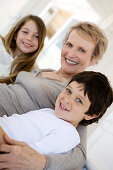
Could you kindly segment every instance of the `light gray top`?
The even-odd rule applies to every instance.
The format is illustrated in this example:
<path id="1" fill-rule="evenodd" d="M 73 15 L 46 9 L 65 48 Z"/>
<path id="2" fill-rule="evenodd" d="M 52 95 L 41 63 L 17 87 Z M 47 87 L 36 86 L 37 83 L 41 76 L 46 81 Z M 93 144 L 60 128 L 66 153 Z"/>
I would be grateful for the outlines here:
<path id="1" fill-rule="evenodd" d="M 41 71 L 43 70 L 41 70 L 37 73 L 28 72 L 24 72 L 24 71 L 19 73 L 14 84 L 6 85 L 8 84 L 0 84 L 0 116 L 3 116 L 4 114 L 8 115 L 12 115 L 14 113 L 22 114 L 28 112 L 28 111 L 37 110 L 43 108 L 50 108 L 54 109 L 56 99 L 59 93 L 65 88 L 66 84 L 60 82 L 56 80 L 53 80 L 41 77 Z"/>

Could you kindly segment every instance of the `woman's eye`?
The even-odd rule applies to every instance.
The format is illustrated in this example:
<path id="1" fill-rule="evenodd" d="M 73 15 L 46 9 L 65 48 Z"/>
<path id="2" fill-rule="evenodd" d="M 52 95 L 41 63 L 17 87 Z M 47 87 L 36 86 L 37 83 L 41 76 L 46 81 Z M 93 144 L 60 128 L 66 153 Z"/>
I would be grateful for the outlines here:
<path id="1" fill-rule="evenodd" d="M 77 98 L 77 102 L 81 104 L 82 104 L 82 100 L 79 98 Z"/>
<path id="2" fill-rule="evenodd" d="M 70 94 L 71 94 L 71 90 L 67 88 L 66 87 L 66 92 Z"/>
<path id="3" fill-rule="evenodd" d="M 87 52 L 85 50 L 81 48 L 80 51 L 80 52 L 85 53 Z"/>
<path id="4" fill-rule="evenodd" d="M 26 31 L 21 31 L 24 33 L 29 33 Z"/>
<path id="5" fill-rule="evenodd" d="M 66 46 L 71 47 L 72 47 L 72 44 L 70 43 L 66 43 Z"/>

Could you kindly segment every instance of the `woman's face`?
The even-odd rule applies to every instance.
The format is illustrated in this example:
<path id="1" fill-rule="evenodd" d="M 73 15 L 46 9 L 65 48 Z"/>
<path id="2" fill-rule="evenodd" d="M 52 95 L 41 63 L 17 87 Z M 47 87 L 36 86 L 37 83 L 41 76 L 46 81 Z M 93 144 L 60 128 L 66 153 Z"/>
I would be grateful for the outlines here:
<path id="1" fill-rule="evenodd" d="M 39 36 L 38 34 L 38 30 L 37 26 L 35 22 L 31 20 L 30 20 L 24 24 L 18 32 L 16 38 L 15 37 L 16 41 L 16 47 L 17 45 L 15 52 L 16 50 L 16 55 L 23 53 L 30 53 L 36 51 L 38 47 L 38 40 Z"/>
<path id="2" fill-rule="evenodd" d="M 83 71 L 89 66 L 94 64 L 98 61 L 95 61 L 91 60 L 92 56 L 95 46 L 95 44 L 91 41 L 89 41 L 85 39 L 76 32 L 76 30 L 73 30 L 70 34 L 67 40 L 63 46 L 61 52 L 61 68 L 63 72 L 71 74 L 76 74 Z"/>

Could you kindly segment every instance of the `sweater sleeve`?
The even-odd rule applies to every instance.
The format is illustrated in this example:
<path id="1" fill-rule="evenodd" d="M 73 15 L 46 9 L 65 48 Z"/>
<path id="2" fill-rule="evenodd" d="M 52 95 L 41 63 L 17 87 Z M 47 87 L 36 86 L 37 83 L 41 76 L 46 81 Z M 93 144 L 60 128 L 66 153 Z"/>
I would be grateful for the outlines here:
<path id="1" fill-rule="evenodd" d="M 86 158 L 86 140 L 87 132 L 87 128 L 81 125 L 80 124 L 77 128 L 78 132 L 80 136 L 80 144 L 78 145 L 73 149 L 65 154 L 61 155 L 62 154 L 52 155 L 47 155 L 47 161 L 46 166 L 44 170 L 72 170 L 72 169 L 75 170 L 81 170 L 85 164 Z"/>

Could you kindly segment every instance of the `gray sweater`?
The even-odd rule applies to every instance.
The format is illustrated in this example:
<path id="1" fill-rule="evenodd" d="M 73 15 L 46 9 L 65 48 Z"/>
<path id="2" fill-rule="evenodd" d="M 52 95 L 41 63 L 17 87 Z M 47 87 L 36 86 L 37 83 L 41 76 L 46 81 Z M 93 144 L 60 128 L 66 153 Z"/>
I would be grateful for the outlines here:
<path id="1" fill-rule="evenodd" d="M 0 116 L 7 115 L 11 115 L 14 113 L 22 114 L 32 110 L 34 110 L 42 108 L 46 108 L 46 107 L 54 109 L 56 99 L 59 93 L 65 88 L 66 84 L 60 82 L 56 80 L 52 80 L 47 78 L 42 78 L 41 76 L 41 72 L 44 71 L 48 71 L 46 70 L 41 70 L 37 73 L 25 72 L 20 72 L 18 75 L 14 84 L 7 85 L 5 84 L 0 84 Z M 85 149 L 86 145 L 85 141 L 86 135 L 86 128 L 82 126 L 78 126 L 78 131 L 80 135 L 81 140 L 81 144 L 79 144 L 76 148 L 69 152 L 63 155 L 48 155 L 47 158 L 47 164 L 45 170 L 81 170 L 83 166 L 85 163 Z"/>
<path id="2" fill-rule="evenodd" d="M 0 114 L 1 116 L 5 114 L 10 115 L 11 115 L 14 113 L 22 114 L 32 110 L 34 110 L 47 107 L 54 109 L 56 99 L 59 93 L 63 90 L 66 85 L 66 84 L 60 82 L 56 80 L 52 80 L 44 78 L 41 77 L 41 72 L 36 73 L 26 72 L 20 72 L 18 75 L 14 84 L 6 85 L 8 84 L 0 84 Z"/>

